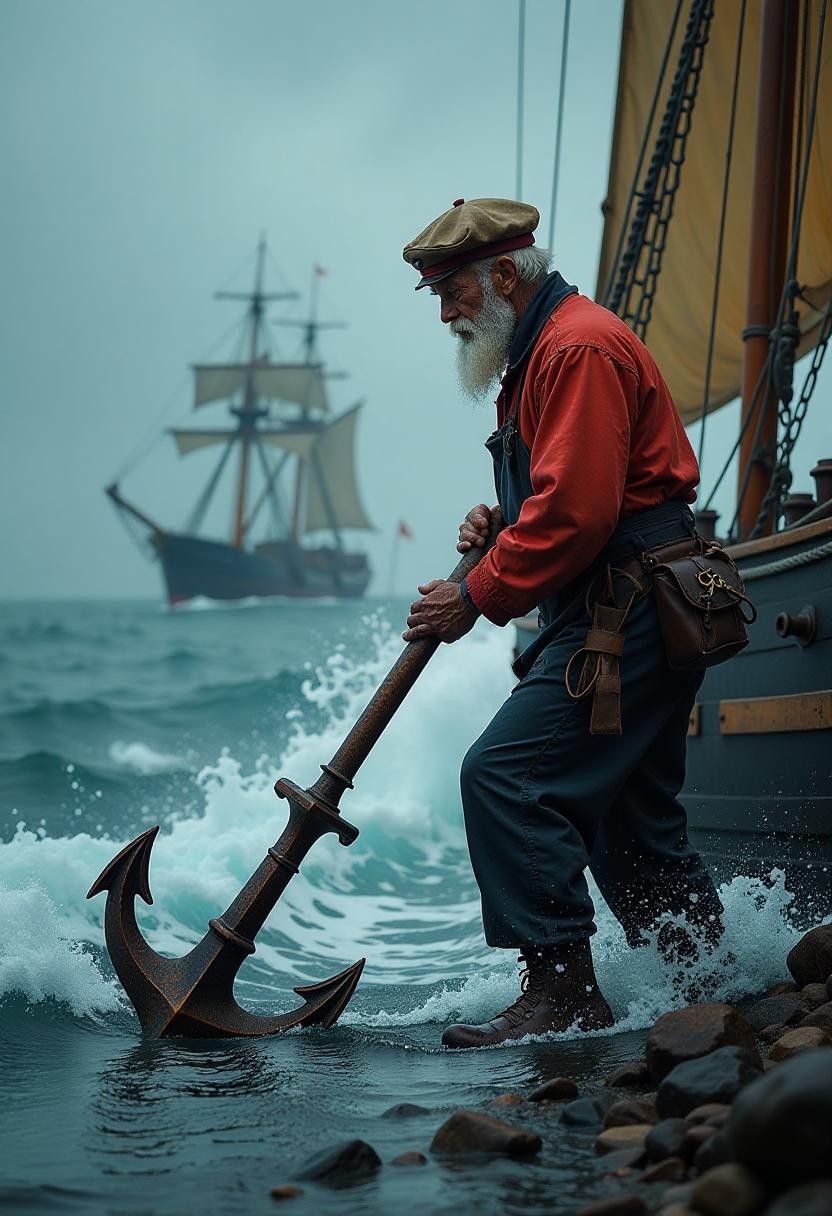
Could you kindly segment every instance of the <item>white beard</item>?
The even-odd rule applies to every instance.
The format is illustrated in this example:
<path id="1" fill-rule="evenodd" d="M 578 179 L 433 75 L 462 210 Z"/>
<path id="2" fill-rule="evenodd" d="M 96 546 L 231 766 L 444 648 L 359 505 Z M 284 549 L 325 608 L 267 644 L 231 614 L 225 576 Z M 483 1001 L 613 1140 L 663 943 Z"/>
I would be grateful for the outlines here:
<path id="1" fill-rule="evenodd" d="M 474 400 L 480 400 L 497 380 L 505 367 L 509 351 L 517 326 L 517 316 L 511 304 L 497 295 L 489 276 L 483 282 L 483 298 L 479 313 L 474 319 L 459 318 L 450 323 L 451 332 L 457 336 L 457 373 L 461 389 Z"/>

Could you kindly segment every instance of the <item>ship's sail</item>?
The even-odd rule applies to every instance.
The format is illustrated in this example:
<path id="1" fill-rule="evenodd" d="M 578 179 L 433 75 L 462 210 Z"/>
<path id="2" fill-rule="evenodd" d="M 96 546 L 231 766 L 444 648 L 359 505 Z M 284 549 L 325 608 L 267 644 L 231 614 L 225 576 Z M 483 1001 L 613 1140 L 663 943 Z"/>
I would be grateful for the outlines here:
<path id="1" fill-rule="evenodd" d="M 343 528 L 373 530 L 360 500 L 355 468 L 354 443 L 356 422 L 362 406 L 358 405 L 326 425 L 304 424 L 271 427 L 267 424 L 252 431 L 252 440 L 296 456 L 304 467 L 301 483 L 302 491 L 300 518 L 303 532 Z M 180 455 L 184 456 L 209 446 L 225 444 L 238 437 L 239 431 L 227 429 L 175 429 L 171 432 Z"/>
<path id="2" fill-rule="evenodd" d="M 741 10 L 746 10 L 719 300 L 716 319 L 710 403 L 713 410 L 739 395 L 749 256 L 748 222 L 752 211 L 753 152 L 762 3 L 743 5 L 723 0 L 716 4 L 702 66 L 698 94 L 648 332 L 646 340 L 665 376 L 685 423 L 700 417 L 712 311 L 722 191 Z M 606 218 L 596 296 L 603 303 L 610 283 L 635 174 L 676 6 L 675 0 L 625 0 L 618 91 L 608 192 L 604 207 Z M 832 283 L 832 123 L 825 121 L 832 105 L 832 38 L 827 37 L 822 52 L 818 102 L 796 272 L 803 296 L 798 301 L 801 334 L 800 355 L 813 347 Z M 682 18 L 669 51 L 669 65 L 646 139 L 646 164 L 657 135 L 685 28 Z M 808 0 L 807 77 L 812 80 L 821 0 Z M 801 138 L 806 139 L 807 96 Z"/>
<path id="3" fill-rule="evenodd" d="M 260 399 L 285 401 L 299 405 L 304 412 L 329 412 L 321 366 L 317 364 L 275 364 L 262 361 L 252 367 L 246 364 L 227 364 L 195 365 L 193 369 L 195 377 L 194 408 L 232 397 L 237 392 L 245 388 L 251 376 L 253 396 Z"/>

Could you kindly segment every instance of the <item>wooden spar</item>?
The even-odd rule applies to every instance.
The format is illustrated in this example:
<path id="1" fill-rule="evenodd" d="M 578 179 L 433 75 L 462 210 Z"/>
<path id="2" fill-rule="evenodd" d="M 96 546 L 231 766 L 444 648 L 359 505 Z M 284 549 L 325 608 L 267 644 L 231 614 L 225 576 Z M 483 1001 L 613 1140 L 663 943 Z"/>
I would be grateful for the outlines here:
<path id="1" fill-rule="evenodd" d="M 799 5 L 792 0 L 764 0 L 760 44 L 753 185 L 754 206 L 751 217 L 749 266 L 742 382 L 741 427 L 745 427 L 740 446 L 738 494 L 740 499 L 738 517 L 739 539 L 747 539 L 754 527 L 770 482 L 777 439 L 777 397 L 763 375 L 769 349 L 769 333 L 776 322 L 786 269 L 790 209 L 795 74 Z M 774 520 L 769 516 L 764 531 L 770 534 Z"/>
<path id="2" fill-rule="evenodd" d="M 127 512 L 157 535 L 163 535 L 165 531 L 148 516 L 123 498 L 116 483 L 113 483 L 105 489 L 107 495 L 117 507 Z"/>
<path id="3" fill-rule="evenodd" d="M 237 496 L 235 510 L 235 516 L 233 538 L 232 544 L 238 548 L 242 548 L 244 543 L 246 527 L 245 522 L 245 515 L 247 499 L 247 487 L 249 460 L 249 455 L 251 440 L 249 427 L 242 425 L 240 433 L 241 454 Z"/>
<path id="4" fill-rule="evenodd" d="M 243 409 L 239 411 L 240 421 L 239 433 L 241 448 L 239 473 L 232 544 L 238 548 L 242 548 L 245 540 L 248 473 L 250 448 L 257 412 L 253 372 L 257 357 L 258 343 L 264 304 L 263 288 L 263 273 L 266 247 L 265 239 L 261 236 L 258 246 L 258 257 L 255 288 L 251 298 L 251 329 L 249 355 L 249 369 L 246 381 Z"/>

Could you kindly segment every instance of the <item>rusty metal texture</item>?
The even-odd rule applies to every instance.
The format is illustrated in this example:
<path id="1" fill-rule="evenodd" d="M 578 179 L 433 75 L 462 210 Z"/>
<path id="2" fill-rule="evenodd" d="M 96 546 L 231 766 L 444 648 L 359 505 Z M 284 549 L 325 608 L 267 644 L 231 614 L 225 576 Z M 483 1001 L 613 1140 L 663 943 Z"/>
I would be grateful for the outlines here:
<path id="1" fill-rule="evenodd" d="M 204 937 L 185 957 L 172 959 L 161 956 L 146 943 L 135 918 L 135 897 L 153 903 L 149 882 L 149 858 L 160 827 L 153 827 L 133 840 L 105 868 L 88 891 L 88 899 L 106 890 L 105 939 L 114 969 L 138 1015 L 144 1033 L 151 1038 L 179 1035 L 198 1038 L 271 1035 L 300 1026 L 332 1026 L 348 1004 L 364 968 L 364 959 L 320 983 L 294 988 L 305 1003 L 291 1012 L 267 1017 L 249 1012 L 236 1003 L 232 987 L 240 966 L 255 950 L 254 939 L 310 849 L 321 836 L 334 832 L 342 845 L 348 846 L 358 837 L 358 829 L 341 818 L 338 802 L 346 789 L 353 788 L 353 778 L 440 644 L 435 637 L 409 642 L 329 764 L 322 764 L 322 776 L 306 791 L 284 777 L 275 784 L 275 792 L 289 803 L 289 819 L 284 831 L 225 912 L 211 921 Z M 495 542 L 497 532 L 493 528 L 485 547 L 468 551 L 448 578 L 459 583 Z"/>

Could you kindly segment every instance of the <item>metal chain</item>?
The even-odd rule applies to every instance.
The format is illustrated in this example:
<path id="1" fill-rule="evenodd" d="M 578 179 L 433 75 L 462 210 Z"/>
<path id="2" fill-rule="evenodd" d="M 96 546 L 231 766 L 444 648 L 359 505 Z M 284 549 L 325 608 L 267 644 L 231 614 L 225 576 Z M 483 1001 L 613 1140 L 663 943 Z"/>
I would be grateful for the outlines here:
<path id="1" fill-rule="evenodd" d="M 774 467 L 769 485 L 751 535 L 752 539 L 763 535 L 771 512 L 775 513 L 775 523 L 782 514 L 783 501 L 792 484 L 791 457 L 802 427 L 832 333 L 832 293 L 830 295 L 822 321 L 817 343 L 799 396 L 795 405 L 791 406 L 792 394 L 790 387 L 785 384 L 781 387 L 787 390 L 778 402 L 778 416 L 780 431 Z M 780 343 L 783 339 L 780 331 L 773 330 L 772 339 Z"/>
<path id="2" fill-rule="evenodd" d="M 714 11 L 714 0 L 693 0 L 674 77 L 654 150 L 642 190 L 637 192 L 638 203 L 627 243 L 607 305 L 626 321 L 641 338 L 645 338 L 651 317 L 657 282 L 662 266 L 670 221 L 672 217 L 695 106 L 704 55 Z"/>

